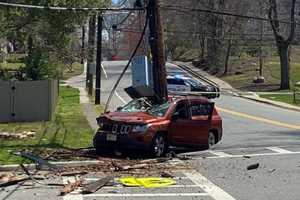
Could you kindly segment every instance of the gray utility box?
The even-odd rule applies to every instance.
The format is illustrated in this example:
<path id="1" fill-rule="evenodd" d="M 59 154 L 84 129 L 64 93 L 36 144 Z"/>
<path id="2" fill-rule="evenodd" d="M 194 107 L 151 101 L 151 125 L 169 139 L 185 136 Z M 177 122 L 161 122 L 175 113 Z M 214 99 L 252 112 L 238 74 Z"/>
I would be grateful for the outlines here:
<path id="1" fill-rule="evenodd" d="M 39 81 L 0 81 L 0 123 L 9 122 L 23 122 L 44 121 L 48 121 L 52 119 L 55 108 L 57 103 L 59 86 L 57 80 L 43 80 Z"/>
<path id="2" fill-rule="evenodd" d="M 148 63 L 148 61 L 147 56 L 135 56 L 132 62 L 132 86 L 134 87 L 138 87 L 142 86 L 143 87 L 147 86 L 152 88 L 153 84 L 152 68 L 152 64 Z"/>

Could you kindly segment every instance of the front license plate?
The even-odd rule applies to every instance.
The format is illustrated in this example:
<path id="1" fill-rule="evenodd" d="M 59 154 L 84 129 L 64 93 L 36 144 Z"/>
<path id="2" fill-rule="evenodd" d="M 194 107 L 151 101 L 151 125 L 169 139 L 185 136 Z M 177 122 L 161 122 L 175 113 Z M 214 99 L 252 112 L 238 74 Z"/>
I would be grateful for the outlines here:
<path id="1" fill-rule="evenodd" d="M 117 141 L 117 135 L 109 134 L 106 135 L 106 140 L 109 141 Z"/>

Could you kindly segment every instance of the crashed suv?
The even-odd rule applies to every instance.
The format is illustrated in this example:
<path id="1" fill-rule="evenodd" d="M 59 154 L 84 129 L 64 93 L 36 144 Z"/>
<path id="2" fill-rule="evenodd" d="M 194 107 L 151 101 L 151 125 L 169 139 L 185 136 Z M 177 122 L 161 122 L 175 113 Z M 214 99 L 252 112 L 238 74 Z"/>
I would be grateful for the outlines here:
<path id="1" fill-rule="evenodd" d="M 93 142 L 97 151 L 114 148 L 121 149 L 144 150 L 150 151 L 153 155 L 159 157 L 166 153 L 169 146 L 180 146 L 198 148 L 208 148 L 220 141 L 222 137 L 222 120 L 215 108 L 213 103 L 205 98 L 195 97 L 180 97 L 158 105 L 152 105 L 152 102 L 144 98 L 133 100 L 126 105 L 120 108 L 115 112 L 106 113 L 97 118 L 97 122 L 100 127 L 95 136 Z"/>

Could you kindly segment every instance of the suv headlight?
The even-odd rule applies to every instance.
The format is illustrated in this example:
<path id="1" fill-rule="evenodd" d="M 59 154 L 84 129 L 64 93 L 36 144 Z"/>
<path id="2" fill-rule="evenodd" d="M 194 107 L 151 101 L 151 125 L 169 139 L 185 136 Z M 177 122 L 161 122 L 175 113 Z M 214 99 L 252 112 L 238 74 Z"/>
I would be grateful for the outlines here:
<path id="1" fill-rule="evenodd" d="M 135 125 L 134 127 L 133 125 L 132 132 L 135 133 L 145 133 L 149 127 L 149 125 Z"/>

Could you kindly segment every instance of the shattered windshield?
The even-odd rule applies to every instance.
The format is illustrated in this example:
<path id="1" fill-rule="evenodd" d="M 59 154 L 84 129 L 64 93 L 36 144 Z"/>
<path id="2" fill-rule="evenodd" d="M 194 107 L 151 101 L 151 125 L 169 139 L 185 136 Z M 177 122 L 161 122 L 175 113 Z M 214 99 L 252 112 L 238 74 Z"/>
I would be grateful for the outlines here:
<path id="1" fill-rule="evenodd" d="M 148 113 L 154 116 L 161 117 L 163 117 L 167 111 L 170 105 L 170 102 L 165 102 L 165 103 L 158 105 L 153 106 L 151 109 L 147 110 Z"/>
<path id="2" fill-rule="evenodd" d="M 140 112 L 147 111 L 151 106 L 151 102 L 150 102 L 144 98 L 140 98 L 142 99 L 136 99 L 130 102 L 124 106 L 120 109 L 117 111 L 122 112 Z"/>

